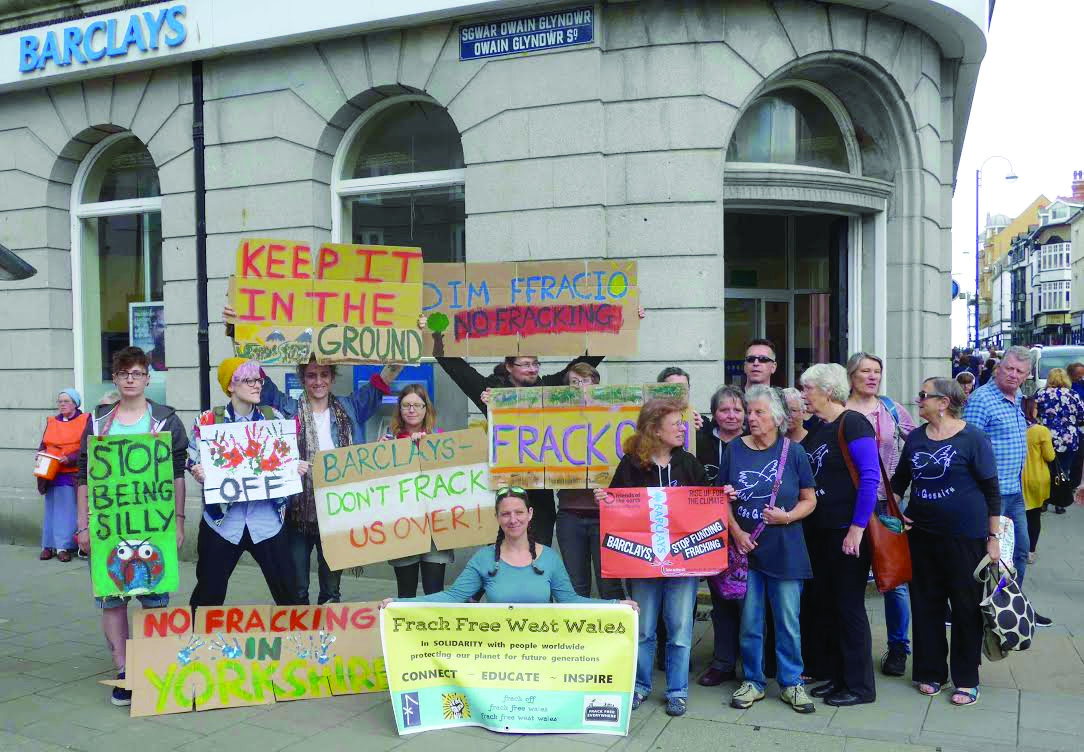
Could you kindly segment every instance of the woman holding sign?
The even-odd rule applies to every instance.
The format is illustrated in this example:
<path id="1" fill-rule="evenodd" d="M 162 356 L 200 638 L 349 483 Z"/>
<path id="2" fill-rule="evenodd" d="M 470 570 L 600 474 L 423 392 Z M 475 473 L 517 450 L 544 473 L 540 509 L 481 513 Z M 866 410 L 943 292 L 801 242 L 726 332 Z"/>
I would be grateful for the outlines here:
<path id="1" fill-rule="evenodd" d="M 812 713 L 815 709 L 803 686 L 799 609 L 803 581 L 813 578 L 800 520 L 808 516 L 816 506 L 815 487 L 811 466 L 803 447 L 781 435 L 787 424 L 787 412 L 775 389 L 764 385 L 753 385 L 746 393 L 750 434 L 730 443 L 720 463 L 718 481 L 732 497 L 728 523 L 735 546 L 748 557 L 747 589 L 741 619 L 741 647 L 745 679 L 730 701 L 733 708 L 745 709 L 765 697 L 764 636 L 769 603 L 774 620 L 777 667 L 776 677 L 781 688 L 780 698 L 799 713 Z"/>
<path id="2" fill-rule="evenodd" d="M 633 709 L 637 708 L 651 692 L 657 624 L 661 612 L 667 631 L 666 653 L 667 699 L 666 713 L 672 716 L 683 716 L 686 710 L 693 627 L 693 616 L 698 577 L 666 577 L 628 580 L 630 596 L 641 605 L 642 613 L 639 622 L 639 644 Z M 612 488 L 640 488 L 709 485 L 705 470 L 693 455 L 684 450 L 685 426 L 683 415 L 686 405 L 681 401 L 667 398 L 649 400 L 641 408 L 635 433 L 624 442 L 624 454 L 610 483 Z M 595 489 L 596 498 L 602 503 L 606 498 L 606 489 Z"/>
<path id="3" fill-rule="evenodd" d="M 198 535 L 197 548 L 196 583 L 189 602 L 192 607 L 215 606 L 224 604 L 229 579 L 243 553 L 247 550 L 260 567 L 274 602 L 278 605 L 296 604 L 296 590 L 287 537 L 283 523 L 288 497 L 272 499 L 205 504 Z M 190 438 L 188 453 L 188 470 L 203 485 L 206 476 L 203 464 L 213 458 L 201 456 L 200 427 L 227 423 L 246 423 L 263 420 L 281 420 L 284 416 L 273 408 L 259 405 L 264 378 L 259 362 L 240 358 L 227 358 L 218 367 L 217 376 L 219 384 L 229 401 L 225 406 L 206 411 L 198 417 Z M 301 462 L 298 471 L 303 475 L 308 471 L 307 463 Z"/>
<path id="4" fill-rule="evenodd" d="M 436 426 L 437 413 L 423 384 L 408 384 L 399 393 L 396 412 L 392 418 L 388 433 L 381 437 L 382 441 L 408 438 L 417 441 L 430 433 L 440 433 L 441 429 Z M 402 598 L 412 597 L 416 594 L 420 574 L 424 593 L 429 594 L 441 591 L 444 585 L 445 566 L 455 560 L 453 550 L 438 550 L 434 540 L 428 553 L 389 560 L 395 571 L 398 595 Z"/>
<path id="5" fill-rule="evenodd" d="M 88 443 L 91 436 L 109 436 L 167 433 L 170 437 L 173 478 L 173 497 L 175 516 L 176 546 L 179 551 L 184 539 L 185 467 L 187 456 L 188 439 L 183 424 L 172 407 L 155 403 L 147 399 L 144 394 L 149 382 L 150 359 L 140 348 L 128 347 L 115 353 L 112 360 L 112 376 L 121 400 L 117 403 L 97 408 L 81 439 L 77 489 L 78 522 L 77 543 L 82 551 L 90 553 L 90 514 L 88 496 Z M 127 613 L 128 596 L 95 597 L 96 605 L 102 609 L 102 629 L 121 679 L 125 678 L 126 642 L 129 636 Z M 169 601 L 168 593 L 153 593 L 137 596 L 144 608 L 165 607 Z M 111 701 L 115 705 L 131 705 L 131 691 L 119 688 L 113 688 Z M 98 550 L 96 556 L 105 554 Z"/>
<path id="6" fill-rule="evenodd" d="M 500 488 L 496 494 L 496 512 L 499 528 L 495 545 L 482 547 L 474 554 L 464 570 L 450 587 L 442 591 L 414 598 L 385 598 L 382 607 L 395 600 L 425 602 L 466 603 L 479 591 L 484 591 L 488 602 L 525 604 L 540 603 L 613 603 L 618 601 L 587 598 L 576 593 L 559 555 L 551 548 L 538 543 L 530 527 L 534 512 L 527 503 L 527 490 L 515 486 Z M 621 603 L 637 609 L 635 601 L 622 600 Z"/>

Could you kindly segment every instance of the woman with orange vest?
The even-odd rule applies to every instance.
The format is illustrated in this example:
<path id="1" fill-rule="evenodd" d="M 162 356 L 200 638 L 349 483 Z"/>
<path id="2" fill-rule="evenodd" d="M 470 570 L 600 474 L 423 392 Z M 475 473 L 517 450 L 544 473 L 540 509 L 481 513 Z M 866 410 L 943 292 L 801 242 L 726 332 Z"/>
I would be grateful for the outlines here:
<path id="1" fill-rule="evenodd" d="M 89 415 L 80 411 L 81 396 L 75 388 L 67 388 L 60 392 L 57 399 L 58 415 L 49 417 L 38 451 L 59 460 L 59 465 L 52 478 L 44 477 L 47 473 L 38 476 L 38 489 L 45 499 L 40 560 L 48 560 L 56 556 L 60 562 L 70 562 L 76 549 L 75 536 L 77 518 L 75 478 L 78 468 L 80 442 Z"/>

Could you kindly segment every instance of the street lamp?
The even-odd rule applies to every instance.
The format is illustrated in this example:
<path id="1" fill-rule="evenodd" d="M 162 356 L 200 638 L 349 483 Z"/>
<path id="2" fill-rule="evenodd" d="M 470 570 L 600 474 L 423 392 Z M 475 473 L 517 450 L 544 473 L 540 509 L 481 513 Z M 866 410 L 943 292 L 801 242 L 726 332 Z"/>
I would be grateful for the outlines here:
<path id="1" fill-rule="evenodd" d="M 980 344 L 980 300 L 979 296 L 980 290 L 980 254 L 985 244 L 980 237 L 979 214 L 979 199 L 982 170 L 991 159 L 1004 159 L 1008 164 L 1010 173 L 1005 176 L 1006 181 L 1014 183 L 1018 178 L 1009 159 L 1000 155 L 993 155 L 986 158 L 976 171 L 975 194 L 975 234 L 976 242 L 975 281 L 976 285 L 975 294 L 974 337 L 974 344 L 977 349 Z"/>

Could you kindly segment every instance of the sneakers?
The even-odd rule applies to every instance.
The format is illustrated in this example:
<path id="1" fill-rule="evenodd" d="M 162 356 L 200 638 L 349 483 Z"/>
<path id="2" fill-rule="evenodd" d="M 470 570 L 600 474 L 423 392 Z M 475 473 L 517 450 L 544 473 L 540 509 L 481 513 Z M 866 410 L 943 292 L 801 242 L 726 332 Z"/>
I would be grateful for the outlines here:
<path id="1" fill-rule="evenodd" d="M 1042 615 L 1036 612 L 1035 615 L 1035 625 L 1038 627 L 1051 627 L 1054 625 L 1054 621 L 1050 618 Z"/>
<path id="2" fill-rule="evenodd" d="M 815 706 L 807 694 L 803 685 L 795 685 L 793 686 L 784 688 L 781 692 L 780 699 L 791 706 L 796 712 L 804 714 L 815 712 Z"/>
<path id="3" fill-rule="evenodd" d="M 632 710 L 637 710 L 647 697 L 639 692 L 634 692 L 632 700 Z"/>
<path id="4" fill-rule="evenodd" d="M 890 645 L 888 649 L 881 658 L 881 672 L 887 676 L 902 676 L 906 673 L 907 654 L 906 650 L 900 645 Z"/>
<path id="5" fill-rule="evenodd" d="M 1027 564 L 1034 564 L 1037 557 L 1036 552 L 1033 551 L 1028 553 L 1027 560 Z"/>
<path id="6" fill-rule="evenodd" d="M 738 689 L 733 693 L 730 706 L 739 709 L 746 709 L 752 706 L 756 702 L 762 700 L 765 696 L 764 691 L 749 681 L 744 681 Z"/>
<path id="7" fill-rule="evenodd" d="M 132 701 L 132 692 L 115 686 L 112 690 L 111 703 L 116 706 L 130 706 Z M 120 679 L 125 679 L 125 672 L 121 671 L 116 678 Z"/>
<path id="8" fill-rule="evenodd" d="M 679 697 L 672 697 L 667 700 L 666 708 L 665 711 L 667 715 L 675 717 L 683 716 L 686 712 L 686 699 Z"/>

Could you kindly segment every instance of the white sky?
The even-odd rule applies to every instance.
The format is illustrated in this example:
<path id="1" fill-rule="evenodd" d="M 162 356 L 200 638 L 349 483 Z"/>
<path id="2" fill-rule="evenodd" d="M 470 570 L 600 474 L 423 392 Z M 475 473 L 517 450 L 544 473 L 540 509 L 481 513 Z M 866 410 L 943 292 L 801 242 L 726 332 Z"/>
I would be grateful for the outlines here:
<path id="1" fill-rule="evenodd" d="M 990 159 L 983 168 L 980 198 L 980 228 L 988 212 L 1017 216 L 1041 193 L 1051 199 L 1070 195 L 1073 170 L 1084 170 L 1084 109 L 1079 96 L 1078 72 L 1084 25 L 1084 0 L 997 0 L 967 129 L 952 206 L 953 278 L 969 293 L 975 288 L 975 171 L 988 156 L 1001 155 L 1009 159 L 1019 179 L 1011 183 L 1003 179 L 1010 169 L 1004 159 Z M 953 301 L 952 344 L 967 344 L 965 304 Z"/>

